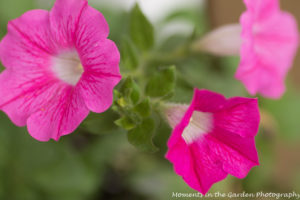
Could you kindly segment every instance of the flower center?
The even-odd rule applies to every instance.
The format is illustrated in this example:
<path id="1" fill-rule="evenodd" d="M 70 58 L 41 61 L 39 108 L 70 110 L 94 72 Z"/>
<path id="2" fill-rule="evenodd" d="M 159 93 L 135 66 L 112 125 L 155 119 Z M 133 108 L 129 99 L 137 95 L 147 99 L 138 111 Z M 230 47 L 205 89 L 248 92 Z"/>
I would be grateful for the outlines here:
<path id="1" fill-rule="evenodd" d="M 183 139 L 184 139 L 187 144 L 191 144 L 192 143 L 201 137 L 203 134 L 208 133 L 212 130 L 213 126 L 213 114 L 211 113 L 207 113 L 198 111 L 194 111 L 190 119 L 190 121 L 188 125 L 185 128 L 182 134 Z"/>
<path id="2" fill-rule="evenodd" d="M 52 69 L 56 76 L 56 77 L 65 82 L 71 85 L 76 85 L 78 81 L 79 81 L 81 76 L 84 71 L 84 69 L 80 61 L 80 59 L 76 51 L 69 51 L 59 54 L 59 55 L 52 58 Z"/>

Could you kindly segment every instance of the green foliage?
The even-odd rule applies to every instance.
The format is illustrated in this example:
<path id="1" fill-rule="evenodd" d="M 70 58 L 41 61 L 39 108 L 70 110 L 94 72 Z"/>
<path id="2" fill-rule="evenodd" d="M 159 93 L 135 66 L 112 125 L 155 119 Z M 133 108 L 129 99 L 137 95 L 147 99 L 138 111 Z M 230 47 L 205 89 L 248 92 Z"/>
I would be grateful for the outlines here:
<path id="1" fill-rule="evenodd" d="M 135 106 L 133 110 L 142 117 L 146 118 L 146 117 L 150 116 L 151 112 L 151 107 L 150 100 L 149 98 L 145 98 L 145 99 L 140 102 L 140 103 Z"/>
<path id="2" fill-rule="evenodd" d="M 121 60 L 122 64 L 125 68 L 129 70 L 133 70 L 137 69 L 137 68 L 139 64 L 139 56 L 136 48 L 133 43 L 129 39 L 125 38 L 122 40 L 121 51 Z"/>
<path id="3" fill-rule="evenodd" d="M 136 125 L 135 123 L 130 117 L 126 116 L 122 116 L 122 117 L 115 121 L 116 122 L 114 123 L 120 127 L 124 128 L 125 130 L 129 130 L 133 129 Z"/>
<path id="4" fill-rule="evenodd" d="M 174 65 L 169 67 L 161 68 L 154 75 L 150 76 L 149 80 L 145 87 L 145 96 L 142 96 L 143 93 L 135 80 L 131 77 L 127 77 L 123 82 L 120 87 L 119 92 L 115 91 L 115 97 L 114 110 L 120 114 L 120 118 L 114 122 L 116 125 L 128 131 L 128 141 L 137 148 L 142 151 L 150 152 L 154 152 L 159 149 L 153 144 L 154 131 L 156 126 L 156 122 L 151 115 L 153 113 L 152 108 L 153 110 L 157 103 L 152 104 L 150 97 L 159 97 L 163 100 L 171 97 L 174 91 L 175 83 L 175 69 Z M 140 82 L 145 82 L 148 78 L 143 78 Z"/>
<path id="5" fill-rule="evenodd" d="M 135 129 L 130 130 L 128 133 L 128 138 L 129 142 L 142 151 L 150 152 L 154 152 L 158 150 L 153 143 L 152 140 L 155 127 L 155 123 L 153 119 L 151 118 L 146 118 L 144 119 L 143 119 L 142 123 L 138 125 Z"/>
<path id="6" fill-rule="evenodd" d="M 148 50 L 152 48 L 154 44 L 154 29 L 152 25 L 142 12 L 137 3 L 131 11 L 130 16 L 130 35 L 132 40 L 136 45 L 136 46 L 142 50 Z"/>
<path id="7" fill-rule="evenodd" d="M 139 149 L 143 151 L 152 152 L 156 151 L 157 149 L 153 144 L 152 140 L 154 132 L 155 124 L 154 120 L 150 117 L 152 112 L 150 99 L 147 97 L 141 99 L 141 93 L 140 89 L 137 84 L 132 77 L 127 77 L 123 82 L 120 88 L 119 92 L 115 92 L 114 110 L 118 112 L 121 117 L 117 120 L 115 122 L 116 125 L 128 131 L 128 139 L 131 144 L 135 146 Z"/>
<path id="8" fill-rule="evenodd" d="M 164 68 L 162 69 L 153 76 L 149 81 L 146 86 L 146 94 L 152 97 L 162 97 L 167 95 L 174 91 L 176 76 L 175 69 L 176 71 L 175 66 L 169 66 L 171 67 Z"/>
<path id="9" fill-rule="evenodd" d="M 140 97 L 140 91 L 139 87 L 133 79 L 132 77 L 127 77 L 129 78 L 126 78 L 120 89 L 120 91 L 122 94 L 124 98 L 125 99 L 120 99 L 119 104 L 119 105 L 123 107 L 127 105 L 128 104 L 135 104 L 139 101 Z M 126 102 L 121 102 L 124 101 Z"/>
<path id="10" fill-rule="evenodd" d="M 196 24 L 195 22 L 198 22 L 199 18 L 198 20 L 198 15 L 196 13 L 190 12 L 190 10 L 186 9 L 188 10 L 179 10 L 175 11 L 170 14 L 165 18 L 164 22 L 168 22 L 173 21 L 178 19 L 182 20 L 183 19 Z"/>
<path id="11" fill-rule="evenodd" d="M 204 8 L 195 7 L 194 9 L 184 9 L 186 8 L 175 10 L 166 16 L 164 20 L 163 18 L 162 24 L 166 24 L 171 23 L 175 21 L 183 21 L 187 24 L 191 24 L 194 28 L 194 33 L 191 34 L 192 38 L 196 36 L 196 37 L 205 33 L 205 32 L 208 28 L 207 17 Z"/>

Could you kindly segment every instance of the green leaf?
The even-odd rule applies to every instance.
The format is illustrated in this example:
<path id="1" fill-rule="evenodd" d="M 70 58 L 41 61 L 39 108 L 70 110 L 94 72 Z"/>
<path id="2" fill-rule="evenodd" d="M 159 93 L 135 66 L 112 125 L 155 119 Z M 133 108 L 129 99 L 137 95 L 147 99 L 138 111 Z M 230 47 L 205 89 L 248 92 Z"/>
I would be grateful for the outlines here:
<path id="1" fill-rule="evenodd" d="M 138 54 L 136 48 L 132 42 L 132 41 L 126 38 L 124 38 L 122 42 L 121 51 L 121 59 L 122 65 L 126 68 L 130 70 L 134 70 L 138 67 L 139 63 L 139 59 Z"/>
<path id="2" fill-rule="evenodd" d="M 199 23 L 199 14 L 195 12 L 192 11 L 194 10 L 186 9 L 184 10 L 176 10 L 167 16 L 164 20 L 164 22 L 170 22 L 176 20 L 185 20 L 190 22 L 194 24 L 195 24 Z"/>
<path id="3" fill-rule="evenodd" d="M 135 82 L 132 77 L 128 77 L 124 82 L 121 87 L 120 91 L 123 95 L 126 98 L 124 99 L 120 98 L 119 101 L 120 101 L 119 104 L 121 103 L 122 105 L 119 106 L 123 107 L 127 104 L 126 103 L 136 104 L 139 101 L 140 97 L 140 90 L 138 86 Z"/>
<path id="4" fill-rule="evenodd" d="M 108 133 L 108 132 L 115 131 L 117 127 L 115 125 L 113 122 L 114 120 L 118 119 L 118 115 L 110 110 L 100 114 L 98 113 L 93 113 L 91 112 L 88 116 L 82 123 L 80 127 L 89 132 L 89 133 L 96 134 L 96 135 Z"/>
<path id="5" fill-rule="evenodd" d="M 154 152 L 158 150 L 158 148 L 154 145 L 152 140 L 155 127 L 155 123 L 153 119 L 151 118 L 147 118 L 143 120 L 142 123 L 135 128 L 129 131 L 128 134 L 128 138 L 129 142 L 137 148 L 142 151 L 149 152 Z"/>
<path id="6" fill-rule="evenodd" d="M 162 20 L 162 25 L 164 25 L 175 21 L 182 21 L 188 24 L 190 24 L 194 26 L 194 34 L 198 35 L 198 36 L 203 34 L 204 33 L 209 29 L 207 16 L 206 9 L 205 9 L 201 7 L 195 7 L 191 8 L 187 8 L 189 9 L 184 8 L 178 9 L 171 12 Z"/>
<path id="7" fill-rule="evenodd" d="M 126 130 L 130 130 L 134 128 L 136 126 L 134 121 L 130 118 L 126 116 L 124 116 L 119 119 L 115 121 L 115 124 L 122 128 Z"/>
<path id="8" fill-rule="evenodd" d="M 132 41 L 136 44 L 136 46 L 142 50 L 149 50 L 154 44 L 154 29 L 152 25 L 145 16 L 142 12 L 137 3 L 132 10 L 130 16 L 130 33 Z"/>
<path id="9" fill-rule="evenodd" d="M 147 98 L 145 99 L 134 107 L 134 111 L 140 115 L 140 116 L 146 118 L 144 117 L 149 117 L 149 116 L 151 113 L 151 107 L 150 100 L 151 99 Z"/>
<path id="10" fill-rule="evenodd" d="M 163 69 L 151 78 L 146 86 L 146 94 L 152 97 L 162 97 L 169 94 L 169 93 L 173 92 L 175 85 L 176 74 L 175 71 L 175 66 L 171 66 L 167 68 L 165 68 Z"/>

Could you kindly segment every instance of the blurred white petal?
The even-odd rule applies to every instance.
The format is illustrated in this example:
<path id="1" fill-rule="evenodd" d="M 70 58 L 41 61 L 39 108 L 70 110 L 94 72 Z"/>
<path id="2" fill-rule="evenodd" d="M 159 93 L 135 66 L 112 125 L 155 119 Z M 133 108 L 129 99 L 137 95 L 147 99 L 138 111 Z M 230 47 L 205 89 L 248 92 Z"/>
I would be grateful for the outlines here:
<path id="1" fill-rule="evenodd" d="M 241 28 L 240 24 L 229 24 L 231 25 L 226 25 L 216 29 L 211 32 L 210 32 L 202 38 L 197 41 L 193 44 L 192 49 L 195 51 L 201 51 L 209 53 L 216 55 L 224 56 L 239 55 L 240 51 L 240 47 L 242 42 L 241 37 Z"/>

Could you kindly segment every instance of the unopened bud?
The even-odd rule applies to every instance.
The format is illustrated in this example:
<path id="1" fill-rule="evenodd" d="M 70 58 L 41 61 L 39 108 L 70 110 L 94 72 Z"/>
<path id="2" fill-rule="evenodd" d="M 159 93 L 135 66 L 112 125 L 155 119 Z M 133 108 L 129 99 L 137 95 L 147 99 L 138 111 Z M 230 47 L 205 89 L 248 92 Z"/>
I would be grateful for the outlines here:
<path id="1" fill-rule="evenodd" d="M 226 25 L 216 29 L 210 32 L 202 38 L 198 40 L 193 44 L 192 45 L 192 50 L 196 52 L 200 52 L 198 51 L 210 53 L 215 55 L 224 56 L 239 55 L 240 49 L 241 43 L 242 45 L 241 32 L 241 28 L 240 24 L 229 24 L 231 25 Z"/>

